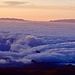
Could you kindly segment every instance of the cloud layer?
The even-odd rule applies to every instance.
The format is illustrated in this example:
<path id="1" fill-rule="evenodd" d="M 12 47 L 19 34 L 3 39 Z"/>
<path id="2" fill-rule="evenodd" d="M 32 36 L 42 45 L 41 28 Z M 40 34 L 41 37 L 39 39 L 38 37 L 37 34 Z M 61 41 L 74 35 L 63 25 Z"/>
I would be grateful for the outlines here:
<path id="1" fill-rule="evenodd" d="M 15 63 L 15 66 L 24 64 L 28 64 L 32 63 L 32 60 L 35 60 L 37 62 L 50 63 L 48 64 L 52 63 L 56 63 L 59 64 L 63 63 L 64 64 L 71 63 L 75 63 L 75 34 L 74 36 L 75 32 L 75 25 L 73 24 L 67 24 L 63 23 L 63 25 L 59 23 L 50 23 L 46 22 L 48 23 L 38 22 L 40 23 L 34 22 L 30 22 L 26 21 L 28 22 L 23 23 L 25 22 L 20 23 L 22 22 L 17 23 L 19 22 L 12 23 L 14 22 L 0 22 L 1 27 L 0 28 L 0 66 L 3 65 L 10 65 L 14 66 Z M 71 35 L 73 36 L 70 36 Z"/>
<path id="2" fill-rule="evenodd" d="M 19 63 L 26 64 L 33 63 L 30 61 L 34 60 L 38 62 L 51 63 L 58 63 L 56 64 L 65 63 L 75 63 L 75 59 L 74 61 L 75 56 L 75 52 L 74 48 L 75 50 L 75 45 L 74 38 L 69 39 L 69 37 L 66 41 L 66 38 L 61 39 L 63 38 L 62 37 L 58 38 L 60 37 L 56 38 L 58 37 L 52 37 L 54 38 L 49 37 L 45 39 L 44 40 L 45 36 L 40 38 L 30 35 L 26 35 L 28 36 L 24 36 L 18 39 L 16 39 L 16 36 L 13 43 L 11 43 L 10 39 L 12 38 L 9 38 L 5 40 L 8 41 L 8 39 L 11 45 L 10 51 L 9 49 L 8 51 L 6 50 L 7 51 L 4 50 L 6 46 L 5 44 L 8 42 L 3 43 L 2 41 L 1 44 L 5 46 L 3 48 L 0 52 L 0 59 L 1 57 L 0 63 L 3 64 L 10 64 L 12 61 L 12 64 Z M 52 39 L 55 38 L 55 40 Z M 51 39 L 48 39 L 49 38 Z"/>

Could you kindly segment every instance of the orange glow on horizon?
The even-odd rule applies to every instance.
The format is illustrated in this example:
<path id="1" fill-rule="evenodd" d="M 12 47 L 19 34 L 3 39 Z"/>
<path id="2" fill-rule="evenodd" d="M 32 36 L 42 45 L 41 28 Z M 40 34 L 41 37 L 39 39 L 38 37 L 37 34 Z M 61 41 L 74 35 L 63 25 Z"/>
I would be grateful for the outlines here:
<path id="1" fill-rule="evenodd" d="M 27 8 L 29 9 L 23 8 L 0 8 L 0 17 L 4 17 L 2 18 L 6 17 L 11 18 L 22 18 L 26 20 L 30 20 L 39 21 L 47 21 L 55 19 L 60 19 L 71 18 L 75 18 L 75 14 L 74 16 L 75 12 L 75 10 L 68 10 L 62 9 L 64 10 L 58 9 L 33 9 L 29 8 L 31 9 Z"/>

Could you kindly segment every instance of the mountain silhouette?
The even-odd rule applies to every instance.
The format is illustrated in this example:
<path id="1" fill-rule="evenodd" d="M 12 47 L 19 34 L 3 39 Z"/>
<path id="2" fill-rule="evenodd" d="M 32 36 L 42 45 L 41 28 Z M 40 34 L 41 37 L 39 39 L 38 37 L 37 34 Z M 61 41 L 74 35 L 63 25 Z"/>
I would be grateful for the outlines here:
<path id="1" fill-rule="evenodd" d="M 14 18 L 0 18 L 0 21 L 26 21 L 24 19 L 20 19 Z"/>
<path id="2" fill-rule="evenodd" d="M 41 70 L 37 69 L 39 70 L 26 69 L 23 67 L 0 67 L 0 75 L 75 75 L 75 66 L 71 65 L 67 65 L 67 66 L 57 68 L 45 70 Z"/>
<path id="3" fill-rule="evenodd" d="M 50 20 L 50 22 L 64 22 L 71 23 L 75 23 L 75 19 L 60 19 L 58 20 Z"/>

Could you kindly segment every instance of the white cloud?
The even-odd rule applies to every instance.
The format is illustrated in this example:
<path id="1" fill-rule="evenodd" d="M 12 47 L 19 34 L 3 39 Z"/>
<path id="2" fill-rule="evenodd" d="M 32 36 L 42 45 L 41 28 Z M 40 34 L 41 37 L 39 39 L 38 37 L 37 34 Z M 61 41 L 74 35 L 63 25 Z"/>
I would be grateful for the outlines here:
<path id="1" fill-rule="evenodd" d="M 6 64 L 8 62 L 6 60 L 2 59 L 0 59 L 0 64 Z"/>
<path id="2" fill-rule="evenodd" d="M 31 63 L 32 60 L 38 61 L 39 63 L 39 61 L 47 63 L 49 62 L 50 63 L 75 63 L 75 36 L 73 34 L 75 34 L 75 29 L 74 29 L 75 25 L 70 24 L 66 25 L 66 23 L 63 27 L 63 25 L 55 24 L 53 22 L 53 25 L 45 25 L 45 23 L 42 24 L 44 25 L 39 25 L 43 23 L 39 23 L 38 25 L 33 23 L 34 24 L 28 23 L 30 24 L 25 25 L 25 22 L 23 25 L 23 29 L 22 27 L 12 28 L 14 24 L 8 23 L 4 23 L 3 24 L 1 23 L 2 26 L 0 28 L 1 30 L 0 31 L 4 31 L 6 32 L 0 32 L 1 36 L 0 34 L 0 44 L 5 44 L 10 43 L 10 39 L 12 39 L 13 42 L 11 44 L 11 49 L 8 51 L 0 51 L 0 61 L 1 65 L 3 63 L 20 63 L 20 62 L 25 64 L 30 63 Z M 54 32 L 58 32 L 58 34 L 62 35 L 59 31 L 60 31 L 62 30 L 63 36 L 59 37 L 61 36 L 56 36 Z M 73 37 L 70 37 L 66 36 L 71 34 L 68 34 L 74 31 L 74 33 L 72 33 Z M 68 29 L 72 28 L 72 30 L 70 30 L 70 31 L 66 29 L 65 31 L 64 27 L 65 29 L 65 25 L 67 29 L 68 26 Z M 1 28 L 3 25 L 4 24 L 4 30 Z M 22 22 L 21 24 L 17 23 L 18 26 L 18 24 L 22 26 Z M 6 43 L 2 43 L 4 42 L 5 39 L 6 41 Z M 37 51 L 41 52 L 39 53 L 35 52 Z M 7 33 L 6 31 L 7 29 L 8 31 Z M 67 35 L 65 35 L 66 32 L 67 34 Z M 54 36 L 49 35 L 51 34 Z M 73 28 L 71 27 L 72 25 L 73 27 Z M 5 24 L 7 25 L 6 27 Z M 43 26 L 44 28 L 41 27 Z M 28 34 L 30 33 L 31 35 Z"/>

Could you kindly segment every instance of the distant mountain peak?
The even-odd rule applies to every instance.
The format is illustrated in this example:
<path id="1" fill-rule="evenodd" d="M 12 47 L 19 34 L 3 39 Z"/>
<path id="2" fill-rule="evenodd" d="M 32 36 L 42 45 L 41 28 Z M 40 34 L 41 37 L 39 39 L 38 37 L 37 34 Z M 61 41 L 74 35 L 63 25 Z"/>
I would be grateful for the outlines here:
<path id="1" fill-rule="evenodd" d="M 60 19 L 58 20 L 50 20 L 50 22 L 64 22 L 71 23 L 75 23 L 75 19 Z"/>
<path id="2" fill-rule="evenodd" d="M 0 21 L 26 21 L 24 19 L 12 18 L 0 18 Z"/>

